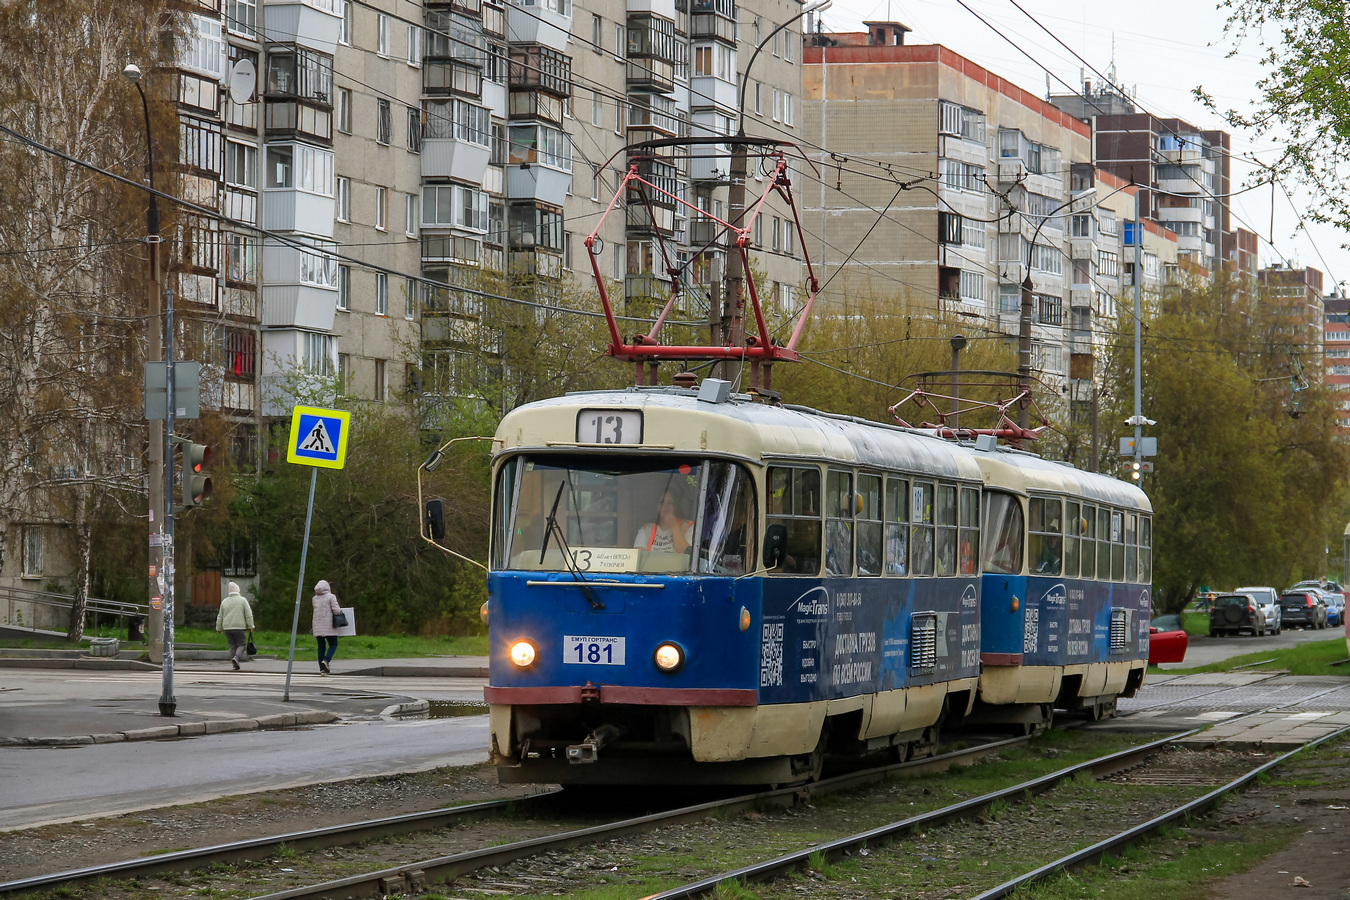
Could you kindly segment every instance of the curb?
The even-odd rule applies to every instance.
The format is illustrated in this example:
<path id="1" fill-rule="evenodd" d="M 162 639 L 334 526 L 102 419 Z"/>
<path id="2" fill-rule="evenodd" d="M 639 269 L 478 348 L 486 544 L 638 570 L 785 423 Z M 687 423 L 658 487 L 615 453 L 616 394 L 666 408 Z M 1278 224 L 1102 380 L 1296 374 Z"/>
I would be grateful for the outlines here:
<path id="1" fill-rule="evenodd" d="M 24 746 L 35 747 L 76 746 L 144 740 L 163 740 L 189 736 L 282 728 L 316 724 L 329 724 L 339 721 L 340 716 L 319 710 L 268 715 L 255 718 L 216 719 L 100 734 L 50 737 L 0 738 L 0 746 Z M 396 704 L 390 709 L 417 704 Z M 420 701 L 425 708 L 427 701 Z"/>
<path id="2" fill-rule="evenodd" d="M 381 718 L 389 718 L 417 714 L 428 713 L 430 708 L 429 701 L 422 699 L 392 705 L 385 708 L 379 714 Z"/>
<path id="3" fill-rule="evenodd" d="M 432 666 L 400 665 L 398 666 L 380 666 L 361 669 L 333 671 L 331 675 L 338 676 L 413 677 L 487 678 L 490 676 L 488 666 Z"/>
<path id="4" fill-rule="evenodd" d="M 0 657 L 0 668 L 76 669 L 99 670 L 148 670 L 159 671 L 161 666 L 150 663 L 142 662 L 136 659 L 128 659 L 97 657 L 66 658 L 32 657 L 19 658 L 13 657 Z"/>

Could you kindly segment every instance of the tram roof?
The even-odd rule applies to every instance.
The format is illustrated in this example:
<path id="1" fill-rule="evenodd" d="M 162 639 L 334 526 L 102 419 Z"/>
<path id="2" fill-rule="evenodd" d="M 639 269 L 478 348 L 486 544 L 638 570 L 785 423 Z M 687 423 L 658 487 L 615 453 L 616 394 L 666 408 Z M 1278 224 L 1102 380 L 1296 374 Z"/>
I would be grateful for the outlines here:
<path id="1" fill-rule="evenodd" d="M 800 458 L 831 460 L 898 471 L 970 480 L 988 480 L 1013 489 L 1066 493 L 1105 503 L 1144 509 L 1151 508 L 1146 495 L 1135 485 L 1001 446 L 988 452 L 912 429 L 800 407 L 769 405 L 738 394 L 719 404 L 700 401 L 692 390 L 677 388 L 632 388 L 623 390 L 579 392 L 528 404 L 506 414 L 496 433 L 503 452 L 533 448 L 561 451 L 575 445 L 577 416 L 584 408 L 641 410 L 644 415 L 643 444 L 633 446 L 689 452 L 722 452 L 753 459 Z"/>

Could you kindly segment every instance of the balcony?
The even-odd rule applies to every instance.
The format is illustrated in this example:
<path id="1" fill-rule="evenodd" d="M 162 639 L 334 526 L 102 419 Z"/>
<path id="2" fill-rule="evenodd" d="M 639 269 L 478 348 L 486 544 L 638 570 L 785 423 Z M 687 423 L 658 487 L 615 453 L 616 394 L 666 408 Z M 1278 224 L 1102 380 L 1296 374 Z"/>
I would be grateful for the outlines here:
<path id="1" fill-rule="evenodd" d="M 668 238 L 675 232 L 676 218 L 672 208 L 653 206 L 650 214 L 645 206 L 639 202 L 626 206 L 625 211 L 625 221 L 629 234 L 659 232 Z"/>
<path id="2" fill-rule="evenodd" d="M 521 166 L 512 166 L 506 169 L 506 197 L 511 200 L 534 200 L 554 206 L 562 206 L 570 189 L 572 177 L 571 173 L 561 171 L 538 164 Z"/>
<path id="3" fill-rule="evenodd" d="M 339 3 L 334 0 L 264 0 L 265 12 L 261 19 L 267 24 L 262 34 L 262 41 L 269 43 L 296 44 L 330 55 L 335 54 L 342 26 L 342 17 Z"/>
<path id="4" fill-rule="evenodd" d="M 692 182 L 711 184 L 727 184 L 731 183 L 729 152 L 724 145 L 713 145 L 721 149 L 722 156 L 702 155 L 696 152 L 689 161 L 689 177 Z M 693 148 L 699 150 L 706 149 L 703 147 Z"/>
<path id="5" fill-rule="evenodd" d="M 338 297 L 336 257 L 319 248 L 310 251 L 268 240 L 263 247 L 263 269 L 264 285 L 262 289 L 263 326 L 275 328 L 299 328 L 321 331 L 331 331 Z"/>
<path id="6" fill-rule="evenodd" d="M 482 93 L 483 78 L 481 69 L 477 67 L 455 59 L 440 57 L 423 57 L 423 93 L 432 96 L 454 94 L 478 100 Z"/>
<path id="7" fill-rule="evenodd" d="M 669 61 L 652 58 L 644 58 L 636 59 L 630 58 L 627 63 L 627 82 L 629 89 L 647 91 L 658 93 L 668 93 L 674 91 L 675 79 L 675 64 Z"/>
<path id="8" fill-rule="evenodd" d="M 1070 243 L 1070 256 L 1074 259 L 1082 259 L 1095 260 L 1098 252 L 1098 243 L 1095 239 L 1080 237 L 1072 237 Z"/>
<path id="9" fill-rule="evenodd" d="M 482 181 L 491 155 L 491 122 L 489 109 L 463 100 L 426 100 L 423 105 L 423 118 L 421 134 L 421 164 L 423 177 L 433 179 L 447 178 L 476 184 Z"/>
<path id="10" fill-rule="evenodd" d="M 490 154 L 488 147 L 452 138 L 431 138 L 423 137 L 421 151 L 421 170 L 423 179 L 450 179 L 473 183 L 483 183 Z"/>
<path id="11" fill-rule="evenodd" d="M 1205 158 L 1203 148 L 1193 145 L 1178 149 L 1157 150 L 1157 158 L 1172 164 L 1201 164 Z"/>
<path id="12" fill-rule="evenodd" d="M 691 78 L 691 106 L 695 108 L 703 108 L 714 106 L 733 114 L 737 111 L 737 84 L 714 76 L 696 76 Z"/>
<path id="13" fill-rule="evenodd" d="M 265 128 L 268 138 L 298 137 L 331 145 L 332 133 L 332 109 L 315 106 L 298 100 L 285 100 L 268 98 L 265 107 Z"/>
<path id="14" fill-rule="evenodd" d="M 733 19 L 711 12 L 696 12 L 690 18 L 690 36 L 692 40 L 718 40 L 734 46 L 736 41 L 736 23 Z"/>
<path id="15" fill-rule="evenodd" d="M 519 6 L 513 3 L 507 7 L 507 36 L 509 41 L 547 46 L 560 52 L 566 49 L 572 26 L 572 10 L 570 0 L 521 0 Z"/>
<path id="16" fill-rule="evenodd" d="M 696 248 L 716 246 L 716 242 L 721 240 L 722 226 L 718 223 L 709 219 L 694 219 L 689 225 L 689 242 L 691 246 Z"/>
<path id="17" fill-rule="evenodd" d="M 545 46 L 530 46 L 513 46 L 509 53 L 509 85 L 512 90 L 539 90 L 563 99 L 572 95 L 571 57 Z"/>
<path id="18" fill-rule="evenodd" d="M 296 232 L 328 238 L 333 236 L 335 208 L 333 198 L 293 189 L 266 189 L 263 194 L 263 210 L 261 226 L 266 230 Z"/>

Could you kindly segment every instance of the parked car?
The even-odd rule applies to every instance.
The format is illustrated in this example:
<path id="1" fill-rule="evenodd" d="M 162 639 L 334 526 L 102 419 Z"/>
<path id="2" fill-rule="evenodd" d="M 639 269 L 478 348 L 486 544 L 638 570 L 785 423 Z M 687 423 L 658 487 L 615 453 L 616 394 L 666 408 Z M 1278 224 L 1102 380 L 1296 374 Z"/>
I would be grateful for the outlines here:
<path id="1" fill-rule="evenodd" d="M 1183 662 L 1188 645 L 1188 636 L 1182 626 L 1180 615 L 1168 614 L 1153 618 L 1150 623 L 1148 664 Z"/>
<path id="2" fill-rule="evenodd" d="M 1283 622 L 1286 627 L 1298 626 L 1307 628 L 1322 629 L 1327 626 L 1327 608 L 1324 594 L 1317 588 L 1304 588 L 1287 591 L 1281 596 L 1281 604 L 1283 611 Z"/>
<path id="3" fill-rule="evenodd" d="M 1283 627 L 1280 594 L 1275 588 L 1267 586 L 1239 587 L 1233 592 L 1253 596 L 1266 619 L 1266 628 L 1269 633 L 1278 635 Z"/>
<path id="4" fill-rule="evenodd" d="M 1215 637 L 1228 633 L 1238 634 L 1244 631 L 1249 631 L 1255 636 L 1266 634 L 1266 617 L 1257 604 L 1256 599 L 1246 593 L 1223 594 L 1215 598 L 1210 614 L 1210 636 Z"/>
<path id="5" fill-rule="evenodd" d="M 1334 593 L 1328 598 L 1327 607 L 1327 626 L 1338 627 L 1343 623 L 1345 612 L 1345 601 L 1343 595 Z"/>

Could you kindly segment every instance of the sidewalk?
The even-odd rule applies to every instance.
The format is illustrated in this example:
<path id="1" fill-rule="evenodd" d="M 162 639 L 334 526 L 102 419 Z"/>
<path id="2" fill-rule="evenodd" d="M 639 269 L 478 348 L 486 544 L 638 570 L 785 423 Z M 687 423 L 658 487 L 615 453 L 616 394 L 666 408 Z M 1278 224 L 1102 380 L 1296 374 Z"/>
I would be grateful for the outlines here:
<path id="1" fill-rule="evenodd" d="M 414 714 L 428 710 L 427 700 L 390 692 L 385 684 L 362 684 L 364 678 L 423 678 L 487 680 L 486 657 L 439 657 L 404 659 L 334 660 L 332 678 L 319 675 L 312 660 L 294 662 L 289 701 L 283 699 L 287 660 L 270 656 L 256 657 L 237 672 L 230 667 L 227 651 L 181 650 L 175 654 L 173 692 L 176 708 L 173 718 L 159 715 L 161 667 L 139 661 L 140 651 L 125 651 L 115 658 L 90 657 L 86 652 L 61 650 L 0 650 L 0 746 L 71 746 L 138 740 L 154 740 L 259 729 L 322 725 L 347 720 Z"/>

